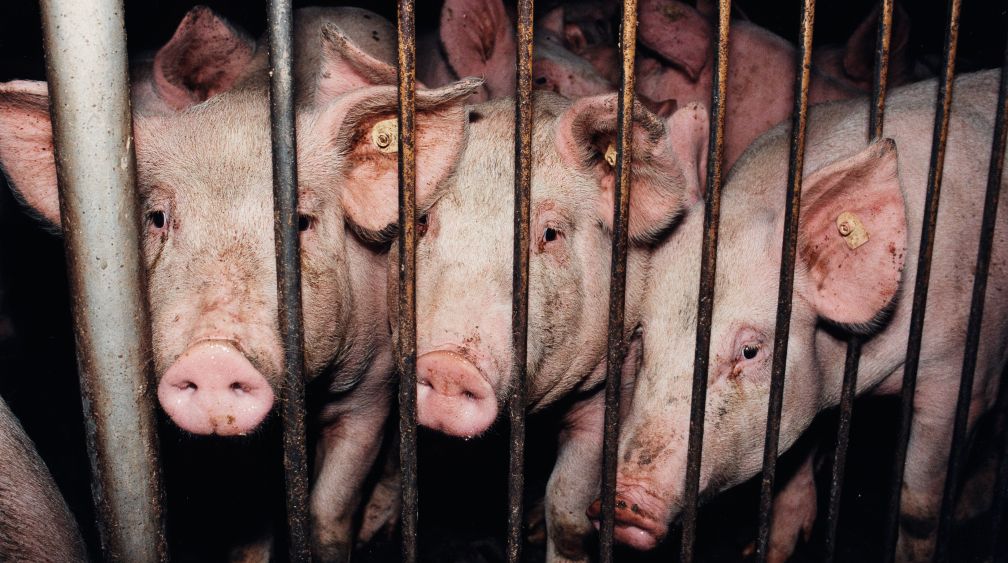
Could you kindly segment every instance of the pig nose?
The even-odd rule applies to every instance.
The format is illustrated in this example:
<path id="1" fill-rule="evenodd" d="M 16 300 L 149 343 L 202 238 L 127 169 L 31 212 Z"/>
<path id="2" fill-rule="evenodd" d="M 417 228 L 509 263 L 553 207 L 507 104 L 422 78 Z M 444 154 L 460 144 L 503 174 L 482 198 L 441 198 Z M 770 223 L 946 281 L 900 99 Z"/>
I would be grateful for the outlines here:
<path id="1" fill-rule="evenodd" d="M 617 492 L 615 500 L 615 519 L 614 538 L 619 542 L 643 551 L 655 548 L 664 536 L 667 530 L 667 526 L 648 513 L 638 504 L 626 496 Z M 601 519 L 601 499 L 596 499 L 589 507 L 586 513 L 598 529 Z"/>
<path id="2" fill-rule="evenodd" d="M 223 341 L 205 341 L 194 346 L 181 355 L 162 377 L 158 387 L 158 398 L 166 413 L 182 430 L 203 435 L 215 434 L 225 436 L 248 434 L 259 426 L 272 407 L 274 396 L 272 389 L 262 374 L 256 370 L 244 355 L 232 345 Z"/>
<path id="3" fill-rule="evenodd" d="M 482 433 L 493 423 L 497 415 L 497 401 L 491 386 L 481 371 L 472 363 L 458 354 L 448 351 L 435 351 L 421 355 L 417 361 L 417 415 L 419 424 L 451 435 L 469 437 Z"/>

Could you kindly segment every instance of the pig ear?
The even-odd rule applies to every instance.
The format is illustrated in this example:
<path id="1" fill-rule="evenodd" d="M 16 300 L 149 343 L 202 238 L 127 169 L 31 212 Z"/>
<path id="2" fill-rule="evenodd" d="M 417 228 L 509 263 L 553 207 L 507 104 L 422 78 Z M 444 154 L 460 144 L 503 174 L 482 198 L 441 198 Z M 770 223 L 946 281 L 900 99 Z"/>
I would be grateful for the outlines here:
<path id="1" fill-rule="evenodd" d="M 629 216 L 629 235 L 636 242 L 648 242 L 658 236 L 688 206 L 696 200 L 700 192 L 706 166 L 707 113 L 700 104 L 690 104 L 679 110 L 664 123 L 640 104 L 635 103 L 632 141 Z M 595 179 L 600 190 L 596 208 L 599 219 L 608 227 L 612 227 L 614 200 L 617 105 L 616 94 L 578 99 L 561 117 L 557 126 L 556 146 L 562 158 L 569 166 L 583 170 Z"/>
<path id="2" fill-rule="evenodd" d="M 0 85 L 0 162 L 15 195 L 57 230 L 60 226 L 60 214 L 47 87 L 46 82 L 15 81 Z"/>
<path id="3" fill-rule="evenodd" d="M 804 281 L 800 290 L 821 318 L 866 332 L 892 301 L 899 288 L 907 241 L 905 204 L 899 182 L 896 145 L 891 139 L 883 139 L 872 144 L 856 155 L 839 160 L 809 175 L 804 181 L 799 230 L 799 256 L 805 267 Z"/>
<path id="4" fill-rule="evenodd" d="M 321 29 L 322 47 L 320 57 L 321 67 L 315 94 L 315 104 L 324 105 L 338 96 L 355 89 L 371 86 L 397 84 L 397 73 L 394 67 L 369 55 L 353 42 L 345 33 L 332 23 L 324 23 Z"/>
<path id="5" fill-rule="evenodd" d="M 502 0 L 445 0 L 441 16 L 440 39 L 449 64 L 459 77 L 475 76 L 484 77 L 486 81 L 485 88 L 491 97 L 507 95 L 514 91 L 515 83 L 515 56 L 516 50 L 511 21 L 506 14 Z"/>
<path id="6" fill-rule="evenodd" d="M 641 44 L 654 51 L 671 64 L 684 72 L 690 80 L 697 81 L 712 55 L 713 32 L 709 22 L 696 8 L 675 0 L 645 0 L 640 3 L 638 37 Z"/>
<path id="7" fill-rule="evenodd" d="M 170 107 L 177 110 L 196 104 L 231 88 L 241 76 L 254 55 L 255 45 L 251 39 L 204 6 L 197 6 L 189 11 L 181 22 L 172 38 L 155 55 L 153 63 L 153 77 L 155 88 L 160 98 Z"/>
<path id="8" fill-rule="evenodd" d="M 843 64 L 845 74 L 853 80 L 863 83 L 871 83 L 874 77 L 875 59 L 878 21 L 881 16 L 881 7 L 879 4 L 857 27 L 845 45 Z M 909 56 L 909 44 L 911 27 L 909 15 L 900 3 L 895 1 L 890 41 L 889 86 L 897 86 L 909 82 L 913 64 Z"/>
<path id="9" fill-rule="evenodd" d="M 398 100 L 396 86 L 379 86 L 354 91 L 333 102 L 323 113 L 323 125 L 336 133 L 333 140 L 336 150 L 342 155 L 341 174 L 343 179 L 340 200 L 344 211 L 351 224 L 365 237 L 378 241 L 386 239 L 390 226 L 398 219 L 398 131 L 395 123 Z M 418 208 L 425 209 L 432 204 L 439 186 L 451 174 L 463 146 L 467 120 L 464 100 L 483 83 L 478 79 L 466 79 L 438 89 L 416 91 L 416 199 Z"/>

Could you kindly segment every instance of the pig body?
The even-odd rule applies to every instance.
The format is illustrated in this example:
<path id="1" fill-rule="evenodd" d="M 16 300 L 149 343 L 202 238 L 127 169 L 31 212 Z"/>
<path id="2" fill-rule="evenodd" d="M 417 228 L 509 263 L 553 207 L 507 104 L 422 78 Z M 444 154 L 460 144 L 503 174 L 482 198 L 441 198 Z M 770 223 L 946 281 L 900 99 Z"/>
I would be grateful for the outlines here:
<path id="1" fill-rule="evenodd" d="M 76 523 L 48 470 L 18 421 L 5 402 L 0 398 L 0 492 L 0 559 L 7 561 L 56 562 L 87 561 L 86 551 Z"/>
<path id="2" fill-rule="evenodd" d="M 809 121 L 795 285 L 779 450 L 787 450 L 820 411 L 838 403 L 846 343 L 843 327 L 868 337 L 863 347 L 857 393 L 895 394 L 899 391 L 903 374 L 930 152 L 936 85 L 933 80 L 894 91 L 888 100 L 884 139 L 864 148 L 868 108 L 866 101 L 841 102 L 813 108 Z M 743 481 L 760 470 L 769 384 L 790 130 L 784 124 L 759 139 L 732 170 L 723 191 L 703 456 L 700 485 L 707 495 Z M 975 261 L 983 197 L 977 188 L 985 184 L 989 154 L 998 79 L 996 71 L 963 76 L 956 81 L 916 399 L 901 505 L 900 560 L 925 560 L 932 550 L 950 440 Z M 686 460 L 703 210 L 698 200 L 654 258 L 643 312 L 644 351 L 631 410 L 621 432 L 617 495 L 626 508 L 618 511 L 617 539 L 643 549 L 655 546 L 681 508 Z M 970 413 L 970 425 L 993 404 L 1005 358 L 1008 303 L 1002 298 L 1008 266 L 1008 221 L 1002 213 L 996 227 L 987 302 Z M 851 215 L 861 223 L 868 242 L 848 244 L 842 231 L 859 230 Z"/>

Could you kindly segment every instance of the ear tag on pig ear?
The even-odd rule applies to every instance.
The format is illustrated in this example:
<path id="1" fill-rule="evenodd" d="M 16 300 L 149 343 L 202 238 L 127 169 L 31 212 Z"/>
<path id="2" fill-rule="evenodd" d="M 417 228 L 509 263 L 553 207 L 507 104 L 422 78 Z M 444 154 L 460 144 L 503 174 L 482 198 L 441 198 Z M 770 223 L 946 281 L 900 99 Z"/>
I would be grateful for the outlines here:
<path id="1" fill-rule="evenodd" d="M 396 118 L 392 118 L 376 122 L 372 129 L 371 135 L 372 142 L 379 151 L 385 153 L 393 153 L 398 151 L 398 126 Z"/>
<path id="2" fill-rule="evenodd" d="M 857 216 L 850 212 L 843 212 L 838 217 L 836 221 L 837 227 L 840 234 L 845 240 L 848 246 L 851 250 L 855 250 L 864 244 L 869 241 L 869 235 L 863 224 Z"/>
<path id="3" fill-rule="evenodd" d="M 611 167 L 615 167 L 616 163 L 617 155 L 616 149 L 614 144 L 610 143 L 607 148 L 604 155 L 605 160 Z"/>

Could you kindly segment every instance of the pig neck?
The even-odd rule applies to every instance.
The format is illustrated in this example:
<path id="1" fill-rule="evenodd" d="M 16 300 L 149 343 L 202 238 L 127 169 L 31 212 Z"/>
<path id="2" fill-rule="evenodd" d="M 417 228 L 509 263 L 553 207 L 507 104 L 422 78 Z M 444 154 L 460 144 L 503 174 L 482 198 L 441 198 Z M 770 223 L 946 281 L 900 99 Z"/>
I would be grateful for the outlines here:
<path id="1" fill-rule="evenodd" d="M 365 245 L 363 245 L 349 230 L 346 234 L 347 263 L 353 265 L 349 270 L 350 299 L 341 348 L 342 354 L 338 361 L 338 375 L 356 379 L 371 371 L 387 371 L 389 367 L 391 348 L 384 281 L 387 275 L 386 257 Z"/>

